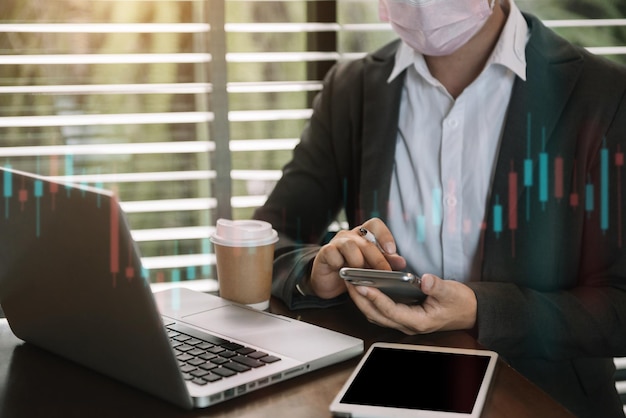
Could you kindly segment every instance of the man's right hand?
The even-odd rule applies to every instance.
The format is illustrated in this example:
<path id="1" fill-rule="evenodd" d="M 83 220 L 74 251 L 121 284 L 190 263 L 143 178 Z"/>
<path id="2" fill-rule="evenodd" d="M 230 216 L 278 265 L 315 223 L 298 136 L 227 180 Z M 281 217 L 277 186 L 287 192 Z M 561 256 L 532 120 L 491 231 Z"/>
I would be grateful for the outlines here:
<path id="1" fill-rule="evenodd" d="M 350 230 L 339 231 L 331 241 L 321 248 L 314 261 L 309 280 L 308 287 L 319 297 L 327 299 L 338 296 L 347 291 L 344 280 L 339 276 L 339 270 L 344 267 L 370 268 L 384 270 L 402 270 L 407 266 L 404 258 L 396 254 L 395 242 L 391 233 L 385 224 L 379 218 L 372 218 L 360 226 Z M 384 253 L 374 244 L 365 239 L 359 232 L 359 228 L 365 228 L 376 236 L 379 243 L 383 249 Z"/>

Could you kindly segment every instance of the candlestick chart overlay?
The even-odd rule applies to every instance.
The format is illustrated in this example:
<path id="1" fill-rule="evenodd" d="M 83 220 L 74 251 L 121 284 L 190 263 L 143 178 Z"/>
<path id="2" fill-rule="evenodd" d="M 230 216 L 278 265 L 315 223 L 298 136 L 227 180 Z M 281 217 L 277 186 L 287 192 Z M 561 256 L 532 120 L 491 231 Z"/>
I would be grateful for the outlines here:
<path id="1" fill-rule="evenodd" d="M 74 185 L 57 183 L 38 176 L 11 170 L 11 163 L 5 163 L 2 172 L 2 195 L 4 199 L 2 219 L 3 231 L 16 234 L 14 246 L 27 248 L 31 251 L 46 252 L 49 247 L 59 258 L 67 258 L 70 271 L 74 264 L 87 263 L 87 259 L 93 263 L 93 269 L 100 271 L 108 271 L 112 286 L 115 287 L 120 279 L 146 282 L 149 272 L 142 267 L 137 248 L 130 236 L 130 229 L 124 224 L 126 220 L 115 195 L 102 189 L 102 185 L 98 184 L 94 187 L 84 184 Z M 86 253 L 73 255 L 82 246 L 92 249 L 99 254 Z M 64 254 L 63 247 L 68 249 Z"/>
<path id="2" fill-rule="evenodd" d="M 493 191 L 485 219 L 479 222 L 461 221 L 463 232 L 478 227 L 482 234 L 491 234 L 497 238 L 507 232 L 513 242 L 511 255 L 515 257 L 515 235 L 524 228 L 529 228 L 541 213 L 554 206 L 565 207 L 588 218 L 595 217 L 599 220 L 594 223 L 604 234 L 612 229 L 617 230 L 615 246 L 623 248 L 623 236 L 624 150 L 617 146 L 610 147 L 604 138 L 597 138 L 598 150 L 594 155 L 595 161 L 581 161 L 550 151 L 547 143 L 545 127 L 532 127 L 532 118 L 528 115 L 528 131 L 525 136 L 526 153 L 507 161 L 506 179 L 493 179 L 505 185 L 505 193 L 502 188 Z M 63 209 L 65 202 L 87 198 L 85 190 L 92 188 L 103 189 L 103 184 L 81 184 L 73 186 L 47 181 L 44 176 L 25 183 L 24 177 L 16 178 L 11 170 L 3 171 L 2 188 L 3 203 L 0 218 L 5 222 L 10 222 L 21 213 L 28 213 L 33 226 L 28 233 L 35 240 L 49 233 L 43 221 L 47 215 Z M 113 286 L 120 280 L 146 280 L 149 272 L 131 263 L 138 253 L 136 246 L 120 247 L 120 222 L 126 222 L 117 200 L 114 196 L 106 206 L 99 197 L 91 202 L 96 209 L 108 212 L 108 268 Z M 445 199 L 450 197 L 450 189 L 459 194 L 461 187 L 455 186 L 432 190 L 428 213 L 408 214 L 414 217 L 416 241 L 425 242 L 425 229 L 432 225 L 441 226 Z M 75 171 L 75 164 L 71 155 L 51 157 L 46 166 L 50 172 L 34 174 L 53 177 L 63 174 L 70 180 Z M 168 272 L 171 277 L 165 277 L 166 272 L 154 271 L 156 280 L 174 282 L 193 279 L 200 275 L 208 275 L 208 266 L 173 269 Z M 208 239 L 203 241 L 202 250 L 207 254 L 211 251 Z M 583 175 L 591 163 L 594 167 L 594 176 Z M 5 168 L 12 169 L 12 162 L 6 159 L 2 164 Z"/>

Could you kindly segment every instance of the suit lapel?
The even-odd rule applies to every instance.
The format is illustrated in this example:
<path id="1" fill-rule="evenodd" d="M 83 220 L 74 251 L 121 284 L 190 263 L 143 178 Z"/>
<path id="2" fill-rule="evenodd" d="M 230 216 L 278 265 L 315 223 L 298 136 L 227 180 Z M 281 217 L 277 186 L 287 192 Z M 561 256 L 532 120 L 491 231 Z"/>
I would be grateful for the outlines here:
<path id="1" fill-rule="evenodd" d="M 394 63 L 395 52 L 399 43 L 396 42 L 374 54 L 368 59 L 364 68 L 363 87 L 362 85 L 364 101 L 361 163 L 362 170 L 360 190 L 364 193 L 360 198 L 363 218 L 380 217 L 386 220 L 389 195 L 391 174 L 393 169 L 399 110 L 403 82 L 404 76 L 397 77 L 392 83 L 388 84 L 387 79 L 392 70 Z"/>
<path id="2" fill-rule="evenodd" d="M 525 169 L 530 169 L 535 187 L 538 178 L 537 157 L 554 139 L 552 135 L 579 76 L 583 62 L 581 55 L 567 43 L 546 28 L 536 18 L 527 16 L 531 36 L 526 49 L 527 67 L 527 80 L 516 79 L 514 85 L 506 120 L 490 197 L 490 203 L 486 210 L 486 223 L 483 266 L 491 264 L 484 261 L 489 255 L 489 250 L 503 244 L 503 240 L 496 241 L 498 235 L 491 232 L 494 224 L 493 208 L 498 203 L 506 207 L 515 204 L 518 212 L 523 211 L 519 204 L 524 192 L 525 163 L 531 164 Z M 510 195 L 510 175 L 513 171 L 518 173 L 517 184 L 518 196 Z M 502 226 L 505 231 L 509 226 L 509 217 L 504 215 Z"/>

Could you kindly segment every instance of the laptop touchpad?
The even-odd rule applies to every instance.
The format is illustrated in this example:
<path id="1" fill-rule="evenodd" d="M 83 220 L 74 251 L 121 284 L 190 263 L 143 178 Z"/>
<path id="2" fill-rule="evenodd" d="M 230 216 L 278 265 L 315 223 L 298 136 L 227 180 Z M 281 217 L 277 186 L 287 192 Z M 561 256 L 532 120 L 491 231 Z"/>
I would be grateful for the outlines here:
<path id="1" fill-rule="evenodd" d="M 267 314 L 261 311 L 256 311 L 234 305 L 229 305 L 184 317 L 183 320 L 188 323 L 210 331 L 218 333 L 230 338 L 242 340 L 250 344 L 266 345 L 274 339 L 279 338 L 288 332 L 290 321 L 286 318 L 281 318 Z"/>
<path id="2" fill-rule="evenodd" d="M 190 324 L 221 335 L 225 338 L 238 341 L 246 345 L 255 346 L 263 351 L 267 350 L 277 354 L 301 361 L 306 362 L 318 359 L 346 349 L 346 338 L 352 338 L 304 322 L 235 305 L 228 305 L 185 316 L 182 320 Z"/>

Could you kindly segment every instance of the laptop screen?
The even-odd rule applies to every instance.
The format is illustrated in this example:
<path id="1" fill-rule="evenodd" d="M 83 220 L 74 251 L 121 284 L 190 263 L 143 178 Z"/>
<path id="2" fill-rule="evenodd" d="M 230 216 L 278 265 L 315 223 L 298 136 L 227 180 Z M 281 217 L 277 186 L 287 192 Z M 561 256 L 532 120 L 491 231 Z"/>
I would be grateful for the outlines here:
<path id="1" fill-rule="evenodd" d="M 174 358 L 149 286 L 144 277 L 140 257 L 124 215 L 115 197 L 109 192 L 88 188 L 56 183 L 34 175 L 6 169 L 0 169 L 3 202 L 0 206 L 0 302 L 13 332 L 20 338 L 92 369 L 139 387 L 184 406 L 190 406 L 189 397 Z"/>

